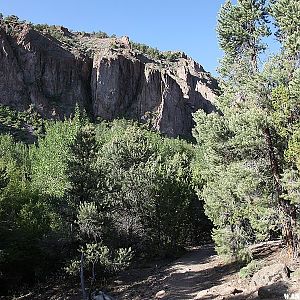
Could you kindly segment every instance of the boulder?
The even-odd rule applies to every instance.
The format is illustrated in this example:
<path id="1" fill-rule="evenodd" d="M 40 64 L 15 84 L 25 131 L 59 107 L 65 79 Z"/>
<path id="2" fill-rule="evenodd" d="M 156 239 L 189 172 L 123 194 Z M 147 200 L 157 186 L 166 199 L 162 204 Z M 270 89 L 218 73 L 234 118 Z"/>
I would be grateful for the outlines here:
<path id="1" fill-rule="evenodd" d="M 101 291 L 100 291 L 93 293 L 93 294 L 91 299 L 94 300 L 115 300 L 114 298 Z"/>
<path id="2" fill-rule="evenodd" d="M 251 281 L 251 287 L 255 289 L 260 287 L 267 286 L 276 282 L 283 280 L 288 280 L 288 278 L 285 269 L 285 265 L 282 263 L 277 263 L 275 264 L 269 265 L 265 267 L 264 267 L 254 274 Z"/>
<path id="3" fill-rule="evenodd" d="M 284 296 L 288 294 L 288 285 L 285 283 L 280 281 L 280 282 L 275 283 L 265 286 L 260 287 L 258 290 L 258 295 L 260 299 L 284 299 Z"/>

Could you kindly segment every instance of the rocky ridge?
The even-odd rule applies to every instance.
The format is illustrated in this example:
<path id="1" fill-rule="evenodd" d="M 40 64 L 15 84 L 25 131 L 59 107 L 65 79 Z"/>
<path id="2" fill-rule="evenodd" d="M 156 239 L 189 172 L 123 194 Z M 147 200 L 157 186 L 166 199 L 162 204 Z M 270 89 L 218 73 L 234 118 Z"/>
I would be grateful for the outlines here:
<path id="1" fill-rule="evenodd" d="M 146 123 L 151 127 L 170 137 L 190 137 L 193 125 L 192 113 L 201 108 L 209 113 L 214 110 L 214 100 L 216 96 L 217 81 L 198 64 L 181 52 L 168 52 L 169 57 L 154 58 L 136 49 L 127 37 L 115 38 L 117 37 L 104 38 L 94 34 L 71 32 L 62 26 L 35 26 L 12 18 L 8 20 L 1 20 L 0 33 L 0 104 L 9 106 L 22 111 L 32 106 L 45 118 L 62 118 L 73 113 L 76 103 L 83 107 L 95 118 L 110 120 L 117 118 L 127 118 Z"/>

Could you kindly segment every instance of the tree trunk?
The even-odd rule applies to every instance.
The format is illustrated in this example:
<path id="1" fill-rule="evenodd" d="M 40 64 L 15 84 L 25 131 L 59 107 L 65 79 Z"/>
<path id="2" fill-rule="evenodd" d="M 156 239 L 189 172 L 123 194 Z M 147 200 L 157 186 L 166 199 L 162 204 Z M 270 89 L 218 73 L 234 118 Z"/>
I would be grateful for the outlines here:
<path id="1" fill-rule="evenodd" d="M 266 141 L 268 147 L 269 157 L 271 165 L 271 169 L 274 180 L 275 189 L 278 203 L 278 207 L 280 211 L 283 215 L 283 224 L 282 233 L 284 241 L 287 245 L 289 254 L 293 256 L 293 258 L 298 258 L 298 239 L 296 231 L 297 220 L 296 219 L 296 207 L 288 201 L 283 198 L 283 191 L 282 186 L 280 180 L 280 173 L 278 161 L 274 151 L 274 146 L 272 140 L 271 134 L 269 128 L 265 128 L 264 132 Z"/>
<path id="2" fill-rule="evenodd" d="M 96 276 L 95 271 L 95 262 L 92 262 L 92 278 L 89 291 L 89 299 L 91 299 L 94 287 L 95 280 Z"/>
<path id="3" fill-rule="evenodd" d="M 81 257 L 80 268 L 80 272 L 81 286 L 82 290 L 83 300 L 87 300 L 87 296 L 85 288 L 84 273 L 84 254 L 82 251 Z"/>

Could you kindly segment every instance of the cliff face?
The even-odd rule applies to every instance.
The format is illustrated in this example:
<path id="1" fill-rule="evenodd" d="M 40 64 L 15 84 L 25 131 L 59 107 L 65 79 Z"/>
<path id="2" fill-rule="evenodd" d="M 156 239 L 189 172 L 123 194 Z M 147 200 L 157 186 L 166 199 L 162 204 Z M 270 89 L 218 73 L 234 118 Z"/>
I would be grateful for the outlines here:
<path id="1" fill-rule="evenodd" d="M 90 72 L 92 64 L 91 60 L 86 57 L 80 56 L 76 56 L 62 47 L 54 40 L 39 33 L 28 26 L 24 26 L 20 32 L 14 36 L 9 35 L 2 29 L 0 29 L 0 103 L 12 106 L 21 110 L 32 104 L 45 116 L 68 115 L 74 110 L 74 104 L 77 102 L 82 105 L 90 102 L 89 89 Z"/>
<path id="2" fill-rule="evenodd" d="M 210 113 L 214 109 L 213 105 L 217 83 L 202 67 L 182 53 L 171 59 L 153 59 L 134 49 L 127 38 L 100 38 L 93 35 L 71 33 L 63 27 L 58 28 L 61 37 L 66 38 L 61 41 L 46 33 L 35 30 L 31 25 L 25 24 L 16 26 L 12 33 L 2 24 L 0 28 L 0 103 L 22 111 L 32 105 L 45 117 L 52 118 L 59 118 L 70 115 L 74 110 L 76 103 L 84 107 L 95 117 L 99 117 L 109 120 L 122 117 L 135 119 L 147 123 L 154 128 L 169 136 L 190 136 L 193 124 L 192 113 L 201 108 Z M 74 46 L 66 43 L 71 40 L 76 42 Z"/>

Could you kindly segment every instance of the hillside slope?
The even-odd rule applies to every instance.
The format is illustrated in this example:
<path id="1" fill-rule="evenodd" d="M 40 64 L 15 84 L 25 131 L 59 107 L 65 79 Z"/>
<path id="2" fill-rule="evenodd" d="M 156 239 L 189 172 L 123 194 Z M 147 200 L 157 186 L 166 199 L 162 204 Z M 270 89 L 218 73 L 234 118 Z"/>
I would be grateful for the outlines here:
<path id="1" fill-rule="evenodd" d="M 193 125 L 192 113 L 201 108 L 210 113 L 214 108 L 213 103 L 216 95 L 217 83 L 201 66 L 181 52 L 158 52 L 160 56 L 154 56 L 144 51 L 126 37 L 119 38 L 76 32 L 71 32 L 62 26 L 33 25 L 25 22 L 21 22 L 15 17 L 8 17 L 1 21 L 0 32 L 0 104 L 9 106 L 21 111 L 27 109 L 31 105 L 43 116 L 49 118 L 61 118 L 73 113 L 76 103 L 85 108 L 95 118 L 110 120 L 123 117 L 140 121 L 168 136 L 190 136 Z"/>

